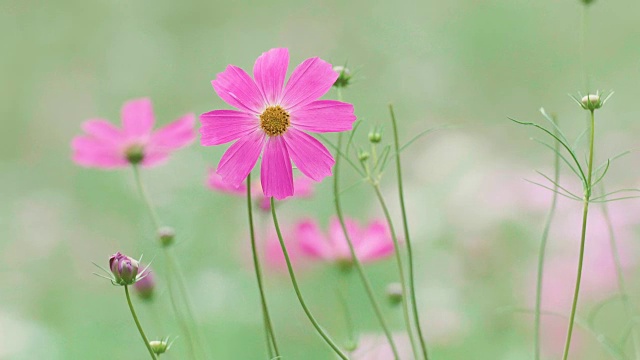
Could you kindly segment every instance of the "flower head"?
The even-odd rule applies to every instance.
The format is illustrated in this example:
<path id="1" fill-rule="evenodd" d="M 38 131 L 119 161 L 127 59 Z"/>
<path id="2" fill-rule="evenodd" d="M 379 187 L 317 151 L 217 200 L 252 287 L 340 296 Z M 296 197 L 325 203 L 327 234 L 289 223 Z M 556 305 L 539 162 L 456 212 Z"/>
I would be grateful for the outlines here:
<path id="1" fill-rule="evenodd" d="M 154 116 L 151 101 L 147 98 L 128 101 L 122 108 L 122 130 L 105 120 L 95 119 L 85 121 L 82 126 L 85 134 L 74 138 L 72 144 L 74 162 L 82 166 L 109 169 L 126 167 L 131 164 L 139 164 L 143 166 L 151 166 L 158 165 L 167 160 L 170 153 L 191 143 L 195 139 L 194 126 L 195 117 L 192 113 L 185 115 L 179 119 L 153 132 Z"/>
<path id="2" fill-rule="evenodd" d="M 342 264 L 350 264 L 352 259 L 349 247 L 338 219 L 334 218 L 330 221 L 328 237 L 320 231 L 318 224 L 312 220 L 303 221 L 297 225 L 296 238 L 299 242 L 301 250 L 308 256 L 324 260 L 332 261 Z M 394 251 L 394 245 L 388 227 L 381 221 L 373 221 L 363 228 L 356 221 L 349 219 L 345 219 L 347 230 L 354 247 L 355 252 L 361 262 L 370 262 L 390 256 Z"/>
<path id="3" fill-rule="evenodd" d="M 113 276 L 113 283 L 119 285 L 132 285 L 138 280 L 139 262 L 136 260 L 118 252 L 109 258 L 109 267 Z"/>
<path id="4" fill-rule="evenodd" d="M 230 65 L 212 81 L 213 88 L 221 99 L 238 110 L 215 110 L 201 115 L 201 143 L 205 146 L 218 145 L 235 141 L 222 157 L 216 171 L 225 183 L 237 188 L 252 170 L 258 159 L 262 154 L 261 180 L 264 196 L 281 199 L 294 195 L 294 189 L 291 160 L 303 174 L 317 182 L 331 174 L 331 169 L 335 161 L 327 148 L 306 132 L 336 132 L 350 130 L 356 118 L 351 104 L 330 100 L 317 100 L 329 91 L 339 75 L 330 64 L 316 57 L 305 60 L 293 72 L 285 86 L 285 78 L 289 62 L 289 51 L 283 47 L 264 52 L 255 62 L 252 79 L 242 68 Z"/>

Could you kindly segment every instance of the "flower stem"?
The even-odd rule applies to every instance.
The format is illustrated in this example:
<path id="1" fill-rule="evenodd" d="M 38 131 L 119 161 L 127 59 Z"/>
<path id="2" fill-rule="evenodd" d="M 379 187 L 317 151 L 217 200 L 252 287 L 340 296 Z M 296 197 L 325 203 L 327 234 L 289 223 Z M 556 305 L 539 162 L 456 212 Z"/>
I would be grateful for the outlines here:
<path id="1" fill-rule="evenodd" d="M 635 317 L 635 312 L 631 303 L 627 292 L 618 248 L 614 228 L 608 210 L 608 206 L 606 202 L 602 202 L 602 207 L 603 215 L 608 229 L 611 251 L 616 273 L 616 274 L 620 295 L 628 317 L 633 320 Z M 640 344 L 637 335 L 636 326 L 632 323 L 631 332 L 631 336 L 633 340 L 634 351 L 636 360 L 640 360 Z M 605 193 L 604 187 L 602 187 L 602 192 Z"/>
<path id="2" fill-rule="evenodd" d="M 288 252 L 286 248 L 278 222 L 275 208 L 275 202 L 273 197 L 271 197 L 270 202 L 273 221 L 274 225 L 285 259 L 288 271 L 297 297 L 305 313 L 318 333 L 342 360 L 348 360 L 348 358 L 329 336 L 326 333 L 319 324 L 308 308 L 304 300 L 298 285 Z"/>
<path id="3" fill-rule="evenodd" d="M 414 337 L 409 314 L 407 291 L 407 286 L 404 267 L 401 254 L 401 250 L 388 208 L 379 187 L 378 182 L 372 182 L 372 184 L 383 211 L 388 224 L 394 245 L 395 251 L 394 251 L 396 259 L 402 292 L 402 305 L 404 320 L 406 324 L 408 336 L 409 336 L 414 354 L 417 357 L 418 352 Z M 426 355 L 423 348 L 423 354 L 426 360 Z"/>
<path id="4" fill-rule="evenodd" d="M 334 201 L 337 215 L 345 238 L 347 242 L 353 263 L 364 286 L 370 302 L 373 308 L 377 318 L 383 330 L 391 348 L 395 359 L 399 359 L 398 351 L 391 332 L 385 320 L 377 300 L 376 299 L 372 287 L 361 263 L 357 256 L 351 239 L 348 233 L 342 210 L 340 201 L 339 176 L 340 155 L 336 155 L 333 178 L 334 182 Z M 342 134 L 338 134 L 337 147 L 339 153 L 341 149 Z"/>
<path id="5" fill-rule="evenodd" d="M 341 269 L 339 272 L 340 282 L 339 286 L 336 287 L 336 291 L 337 297 L 342 308 L 344 315 L 345 325 L 347 333 L 347 340 L 350 345 L 354 345 L 356 342 L 355 328 L 354 325 L 353 318 L 349 309 L 348 299 L 347 292 L 349 287 L 348 283 L 350 271 L 345 271 Z"/>
<path id="6" fill-rule="evenodd" d="M 271 359 L 273 356 L 271 347 L 272 345 L 276 357 L 280 356 L 275 337 L 275 335 L 268 310 L 266 298 L 263 285 L 261 268 L 256 244 L 253 217 L 253 206 L 251 194 L 251 174 L 249 174 L 246 181 L 247 195 L 247 201 L 248 217 L 252 252 L 255 272 L 259 290 L 264 323 L 266 333 L 268 353 Z"/>
<path id="7" fill-rule="evenodd" d="M 149 353 L 152 359 L 156 360 L 157 358 L 155 354 L 152 349 L 148 339 L 145 334 L 141 325 L 139 321 L 131 300 L 130 293 L 128 287 L 128 285 L 124 285 L 125 292 L 128 305 L 133 318 L 135 323 Z"/>
<path id="8" fill-rule="evenodd" d="M 577 274 L 572 306 L 569 322 L 563 357 L 563 360 L 567 360 L 569 353 L 575 317 L 580 288 L 582 273 L 584 253 L 588 218 L 589 202 L 592 191 L 592 179 L 593 157 L 594 149 L 595 123 L 594 110 L 590 110 L 591 125 L 590 132 L 590 139 L 587 180 L 585 186 L 583 206 L 583 214 L 581 236 L 580 249 Z"/>
<path id="9" fill-rule="evenodd" d="M 191 322 L 194 327 L 196 323 L 187 293 L 183 278 L 179 273 L 179 269 L 171 251 L 167 247 L 163 247 L 166 259 L 167 275 L 167 283 L 169 290 L 171 303 L 176 317 L 181 326 L 189 344 L 189 348 L 193 358 L 195 359 L 195 349 L 194 338 L 184 317 L 178 308 L 177 301 L 174 295 L 176 290 L 170 277 L 174 276 L 178 283 L 178 291 L 182 298 Z M 132 165 L 134 177 L 139 192 L 147 208 L 156 230 L 160 229 L 162 224 L 155 208 L 142 181 L 138 165 Z"/>
<path id="10" fill-rule="evenodd" d="M 552 221 L 554 217 L 557 204 L 557 194 L 558 186 L 554 185 L 552 198 L 550 209 L 546 219 L 540 245 L 538 257 L 537 282 L 536 289 L 536 296 L 534 322 L 534 352 L 536 360 L 540 360 L 540 334 L 541 312 L 542 295 L 543 285 L 544 267 L 546 247 Z M 558 141 L 555 144 L 554 171 L 554 184 L 559 183 L 560 171 L 560 156 L 559 158 L 560 145 Z"/>
<path id="11" fill-rule="evenodd" d="M 389 107 L 394 137 L 394 142 L 396 161 L 396 168 L 398 188 L 399 198 L 405 239 L 408 259 L 409 281 L 409 287 L 411 294 L 412 311 L 423 355 L 425 360 L 428 360 L 428 352 L 422 331 L 421 324 L 417 307 L 417 301 L 415 289 L 415 282 L 413 256 L 412 244 L 409 231 L 407 214 L 405 205 L 401 163 L 399 137 L 397 127 L 397 123 L 392 104 Z"/>

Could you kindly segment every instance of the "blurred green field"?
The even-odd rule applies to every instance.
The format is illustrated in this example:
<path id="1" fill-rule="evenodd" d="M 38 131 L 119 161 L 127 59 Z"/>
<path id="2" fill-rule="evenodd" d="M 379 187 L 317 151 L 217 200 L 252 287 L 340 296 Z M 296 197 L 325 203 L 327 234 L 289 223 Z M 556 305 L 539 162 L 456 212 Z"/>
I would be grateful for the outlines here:
<path id="1" fill-rule="evenodd" d="M 3 0 L 0 4 L 0 98 L 0 359 L 140 359 L 147 356 L 127 310 L 122 290 L 95 276 L 92 261 L 104 265 L 115 250 L 152 260 L 161 273 L 164 259 L 153 237 L 153 226 L 137 193 L 131 172 L 81 169 L 70 160 L 70 142 L 84 120 L 98 116 L 119 124 L 122 102 L 147 95 L 153 100 L 157 122 L 164 125 L 185 113 L 230 108 L 216 96 L 209 82 L 230 63 L 250 70 L 257 55 L 273 47 L 289 47 L 292 66 L 313 55 L 357 70 L 358 81 L 343 93 L 346 101 L 355 104 L 356 114 L 364 123 L 355 141 L 365 146 L 367 129 L 377 124 L 385 125 L 384 143 L 391 141 L 387 104 L 394 103 L 405 141 L 421 130 L 440 125 L 455 125 L 415 142 L 404 154 L 407 196 L 416 253 L 419 304 L 433 359 L 511 360 L 532 359 L 533 318 L 507 309 L 532 306 L 531 282 L 549 194 L 538 195 L 522 178 L 536 178 L 534 168 L 550 172 L 553 154 L 529 139 L 537 133 L 509 122 L 506 116 L 541 121 L 540 106 L 556 114 L 573 138 L 586 126 L 585 115 L 566 94 L 584 91 L 580 42 L 582 9 L 578 0 L 396 1 L 236 1 L 232 2 L 156 1 Z M 258 295 L 247 252 L 244 200 L 209 191 L 204 185 L 208 169 L 216 165 L 225 147 L 205 148 L 196 143 L 176 153 L 167 165 L 142 172 L 163 221 L 177 229 L 177 249 L 211 359 L 264 359 L 264 341 Z M 621 151 L 638 148 L 640 77 L 640 3 L 636 0 L 598 1 L 590 8 L 586 63 L 592 87 L 617 92 L 598 114 L 597 162 Z M 267 271 L 267 292 L 284 359 L 332 359 L 331 352 L 314 332 L 300 308 L 285 273 Z M 337 273 L 330 267 L 318 265 L 300 274 L 304 295 L 323 325 L 342 343 L 346 340 L 343 318 L 334 294 Z M 331 185 L 327 178 L 313 199 L 287 201 L 278 212 L 285 227 L 308 215 L 326 224 L 333 213 Z M 155 304 L 135 303 L 150 337 L 180 336 L 162 281 Z M 343 196 L 348 215 L 363 220 L 382 216 L 371 189 L 362 184 Z M 621 342 L 628 320 L 619 301 L 605 304 L 593 327 Z M 354 319 L 361 333 L 377 332 L 376 321 L 355 275 L 349 290 Z M 610 189 L 638 186 L 637 152 L 615 162 L 606 183 Z M 638 230 L 633 221 L 625 231 L 628 287 L 636 304 L 640 303 L 636 247 Z M 387 284 L 397 279 L 392 259 L 366 267 L 381 300 Z M 581 331 L 575 358 L 605 359 L 612 358 L 596 338 Z M 595 288 L 593 300 L 587 296 L 578 309 L 581 317 L 616 290 Z M 400 221 L 392 172 L 382 182 L 399 229 Z M 403 331 L 401 310 L 385 306 L 385 313 L 395 330 Z M 180 337 L 166 359 L 186 359 L 186 346 Z M 569 223 L 577 205 L 561 205 L 559 217 Z M 344 167 L 344 187 L 358 180 L 355 173 Z M 638 208 L 633 202 L 618 210 L 633 217 Z M 550 243 L 566 242 L 562 231 L 552 232 Z M 556 351 L 547 337 L 548 355 L 557 358 Z M 269 216 L 259 215 L 258 221 L 267 227 Z M 564 340 L 562 319 L 556 336 Z M 631 355 L 631 341 L 620 347 Z M 577 185 L 565 170 L 567 184 Z"/>

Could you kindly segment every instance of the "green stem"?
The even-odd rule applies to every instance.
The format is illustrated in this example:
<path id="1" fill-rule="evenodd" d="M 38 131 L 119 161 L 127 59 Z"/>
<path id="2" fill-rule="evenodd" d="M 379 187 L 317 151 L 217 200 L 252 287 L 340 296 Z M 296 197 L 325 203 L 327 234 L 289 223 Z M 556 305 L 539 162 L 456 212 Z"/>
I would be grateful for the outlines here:
<path id="1" fill-rule="evenodd" d="M 348 288 L 347 282 L 350 271 L 344 271 L 344 269 L 339 269 L 340 283 L 336 289 L 337 297 L 341 306 L 343 311 L 348 341 L 350 345 L 355 345 L 356 341 L 355 330 L 353 319 L 349 310 L 348 298 L 347 294 Z"/>
<path id="2" fill-rule="evenodd" d="M 335 343 L 326 333 L 319 324 L 308 308 L 304 300 L 298 285 L 288 252 L 286 248 L 278 222 L 275 207 L 275 202 L 273 197 L 271 197 L 270 201 L 272 217 L 274 225 L 285 259 L 290 277 L 297 297 L 305 313 L 318 333 L 342 360 L 348 360 L 348 358 Z"/>
<path id="3" fill-rule="evenodd" d="M 150 345 L 148 338 L 147 338 L 139 321 L 136 313 L 133 306 L 129 292 L 128 285 L 124 285 L 125 292 L 128 305 L 133 318 L 135 323 L 149 353 L 152 359 L 156 360 L 157 358 Z"/>
<path id="4" fill-rule="evenodd" d="M 397 127 L 397 123 L 394 111 L 392 105 L 389 105 L 390 114 L 394 137 L 394 142 L 396 162 L 396 168 L 398 188 L 399 198 L 405 239 L 408 259 L 409 281 L 409 287 L 411 294 L 412 311 L 415 325 L 417 330 L 423 356 L 425 360 L 428 360 L 428 352 L 421 326 L 417 304 L 417 299 L 415 289 L 415 281 L 413 255 L 412 244 L 408 224 L 408 220 L 405 203 L 404 196 L 400 151 L 399 138 Z"/>
<path id="5" fill-rule="evenodd" d="M 586 238 L 587 222 L 588 218 L 589 202 L 592 191 L 592 170 L 594 149 L 595 127 L 595 123 L 594 110 L 590 110 L 591 123 L 590 134 L 590 140 L 587 178 L 584 197 L 583 208 L 582 228 L 581 233 L 580 251 L 579 255 L 578 268 L 571 312 L 569 322 L 563 357 L 563 360 L 567 360 L 569 354 L 574 322 L 577 306 L 580 288 L 582 273 L 584 253 Z"/>
<path id="6" fill-rule="evenodd" d="M 247 206 L 249 225 L 251 244 L 254 267 L 259 290 L 262 310 L 265 330 L 266 330 L 267 345 L 270 358 L 272 357 L 270 341 L 273 346 L 276 356 L 280 356 L 276 340 L 267 305 L 267 303 L 262 280 L 262 274 L 256 243 L 253 216 L 253 207 L 251 189 L 251 174 L 249 174 L 246 181 L 247 195 Z"/>
<path id="7" fill-rule="evenodd" d="M 544 266 L 546 247 L 552 221 L 554 217 L 558 198 L 557 194 L 558 186 L 554 184 L 554 191 L 552 197 L 551 206 L 545 222 L 544 229 L 542 235 L 538 257 L 537 281 L 534 323 L 534 352 L 536 360 L 540 360 L 540 334 L 541 312 L 542 294 L 543 286 Z M 560 159 L 559 155 L 560 145 L 557 141 L 555 144 L 554 171 L 554 183 L 558 185 L 560 174 Z"/>
<path id="8" fill-rule="evenodd" d="M 170 298 L 175 315 L 182 327 L 189 344 L 190 352 L 195 360 L 195 350 L 194 339 L 182 314 L 178 308 L 176 299 L 174 295 L 175 287 L 172 285 L 171 276 L 174 276 L 178 283 L 178 289 L 187 310 L 187 313 L 190 318 L 191 323 L 195 326 L 196 323 L 187 294 L 186 287 L 176 262 L 171 252 L 167 247 L 163 247 L 166 259 L 167 273 L 167 283 L 169 288 Z M 142 181 L 138 165 L 132 165 L 134 177 L 139 192 L 147 208 L 157 232 L 161 228 L 162 224 L 155 208 Z"/>
<path id="9" fill-rule="evenodd" d="M 414 354 L 417 358 L 418 350 L 415 341 L 409 314 L 409 310 L 406 278 L 405 276 L 400 245 L 396 234 L 388 208 L 382 194 L 379 186 L 377 182 L 372 182 L 372 184 L 388 224 L 394 245 L 395 251 L 394 251 L 396 259 L 402 292 L 402 305 L 404 320 L 406 325 L 408 336 L 410 340 Z M 423 351 L 423 357 L 424 355 L 426 360 L 426 355 Z"/>
<path id="10" fill-rule="evenodd" d="M 335 160 L 333 180 L 334 180 L 334 201 L 337 215 L 345 238 L 347 242 L 353 263 L 364 286 L 369 299 L 379 323 L 383 330 L 394 355 L 395 359 L 399 359 L 398 351 L 391 332 L 385 320 L 379 305 L 375 297 L 372 287 L 361 263 L 357 256 L 351 239 L 348 233 L 342 210 L 342 207 L 340 202 L 339 175 L 339 166 L 341 157 L 338 155 Z M 338 134 L 337 149 L 340 151 L 342 139 L 342 134 Z"/>
<path id="11" fill-rule="evenodd" d="M 627 292 L 618 248 L 613 224 L 609 215 L 607 202 L 603 202 L 602 207 L 603 214 L 608 230 L 611 250 L 620 294 L 627 316 L 631 319 L 635 319 L 635 312 L 631 303 Z M 636 326 L 631 326 L 631 334 L 633 341 L 634 352 L 636 360 L 640 359 L 640 343 L 638 337 L 637 338 Z M 604 194 L 605 192 L 604 187 L 602 187 Z"/>

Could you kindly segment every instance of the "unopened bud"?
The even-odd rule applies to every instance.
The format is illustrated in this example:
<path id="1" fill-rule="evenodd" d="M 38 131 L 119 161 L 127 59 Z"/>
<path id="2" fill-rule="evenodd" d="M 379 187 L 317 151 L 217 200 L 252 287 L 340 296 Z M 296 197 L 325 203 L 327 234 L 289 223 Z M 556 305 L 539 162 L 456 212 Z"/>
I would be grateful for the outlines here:
<path id="1" fill-rule="evenodd" d="M 173 244 L 175 236 L 175 231 L 173 228 L 169 227 L 161 227 L 158 231 L 158 237 L 161 243 L 164 247 L 166 247 L 172 244 Z"/>
<path id="2" fill-rule="evenodd" d="M 370 158 L 370 154 L 369 153 L 365 151 L 361 151 L 358 155 L 358 157 L 361 162 L 365 162 L 366 161 Z"/>
<path id="3" fill-rule="evenodd" d="M 393 305 L 397 305 L 402 302 L 403 296 L 403 291 L 402 286 L 400 283 L 394 282 L 396 283 L 391 283 L 387 286 L 386 290 L 386 294 L 388 299 L 392 306 Z"/>
<path id="4" fill-rule="evenodd" d="M 595 2 L 595 0 L 581 0 L 582 3 L 586 5 L 589 5 Z"/>
<path id="5" fill-rule="evenodd" d="M 581 100 L 582 107 L 587 110 L 591 110 L 592 111 L 601 108 L 603 104 L 602 104 L 600 96 L 596 94 L 591 94 L 583 97 Z"/>
<path id="6" fill-rule="evenodd" d="M 163 354 L 164 353 L 169 349 L 170 345 L 167 340 L 153 340 L 149 342 L 149 344 L 153 352 L 157 355 Z"/>
<path id="7" fill-rule="evenodd" d="M 343 66 L 335 66 L 334 65 L 333 70 L 339 74 L 338 79 L 334 82 L 333 86 L 338 88 L 342 88 L 347 87 L 350 83 L 352 77 L 351 73 L 349 69 Z"/>
<path id="8" fill-rule="evenodd" d="M 138 281 L 136 281 L 134 285 L 134 289 L 140 298 L 144 300 L 149 300 L 153 298 L 155 286 L 156 286 L 155 278 L 149 267 L 142 271 L 139 277 Z"/>
<path id="9" fill-rule="evenodd" d="M 114 277 L 113 281 L 117 284 L 122 285 L 131 285 L 136 282 L 139 268 L 139 264 L 137 260 L 131 258 L 118 252 L 111 256 L 109 260 L 109 266 L 112 273 Z"/>
<path id="10" fill-rule="evenodd" d="M 374 144 L 380 143 L 380 142 L 382 139 L 382 135 L 379 131 L 375 130 L 371 130 L 368 135 L 369 141 Z"/>

